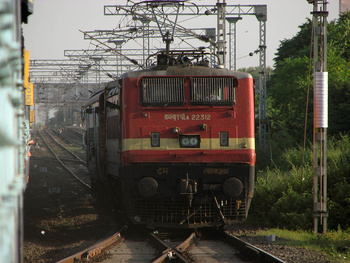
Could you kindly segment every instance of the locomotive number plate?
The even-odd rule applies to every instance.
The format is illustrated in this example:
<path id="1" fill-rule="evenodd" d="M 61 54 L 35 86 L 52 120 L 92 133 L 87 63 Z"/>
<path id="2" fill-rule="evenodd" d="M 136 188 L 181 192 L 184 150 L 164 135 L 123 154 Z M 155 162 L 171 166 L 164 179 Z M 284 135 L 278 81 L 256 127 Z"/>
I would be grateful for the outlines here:
<path id="1" fill-rule="evenodd" d="M 211 115 L 209 114 L 194 114 L 190 115 L 190 116 L 183 113 L 181 114 L 165 114 L 164 116 L 164 120 L 171 120 L 175 121 L 184 120 L 201 120 L 199 121 L 207 120 L 211 120 Z"/>
<path id="2" fill-rule="evenodd" d="M 207 114 L 194 114 L 191 116 L 192 120 L 211 120 L 211 115 Z"/>

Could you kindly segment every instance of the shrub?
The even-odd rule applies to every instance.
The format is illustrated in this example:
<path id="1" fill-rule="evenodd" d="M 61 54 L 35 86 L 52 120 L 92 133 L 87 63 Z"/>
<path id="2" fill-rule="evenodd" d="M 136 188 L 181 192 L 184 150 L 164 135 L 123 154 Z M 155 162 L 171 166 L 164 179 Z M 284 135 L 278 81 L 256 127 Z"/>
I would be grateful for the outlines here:
<path id="1" fill-rule="evenodd" d="M 258 224 L 263 227 L 266 226 L 279 227 L 291 229 L 312 229 L 313 222 L 312 218 L 313 204 L 313 151 L 310 143 L 308 143 L 308 147 L 305 152 L 304 165 L 301 167 L 302 159 L 302 147 L 298 146 L 287 149 L 280 145 L 280 154 L 273 163 L 274 168 L 270 168 L 270 164 L 266 163 L 258 165 L 258 167 L 266 167 L 258 172 L 258 178 L 255 189 L 255 195 L 252 203 L 249 218 L 249 222 Z M 327 151 L 328 200 L 329 218 L 328 223 L 330 229 L 336 229 L 340 226 L 343 230 L 350 227 L 350 139 L 349 135 L 339 135 L 341 136 L 329 138 L 328 142 Z"/>

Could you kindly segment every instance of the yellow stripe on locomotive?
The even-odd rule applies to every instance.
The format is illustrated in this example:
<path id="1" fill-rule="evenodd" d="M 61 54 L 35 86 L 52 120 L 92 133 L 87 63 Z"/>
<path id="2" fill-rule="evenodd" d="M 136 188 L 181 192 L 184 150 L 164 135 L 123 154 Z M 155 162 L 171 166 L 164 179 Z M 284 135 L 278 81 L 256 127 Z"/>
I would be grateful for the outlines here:
<path id="1" fill-rule="evenodd" d="M 152 147 L 150 138 L 131 138 L 129 139 L 123 139 L 123 151 L 149 150 L 189 150 L 189 148 L 180 148 L 179 138 L 168 138 L 160 139 L 160 147 Z M 229 138 L 228 146 L 220 146 L 220 138 L 203 138 L 200 142 L 200 148 L 194 148 L 201 150 L 236 150 L 240 149 L 255 150 L 255 138 Z"/>

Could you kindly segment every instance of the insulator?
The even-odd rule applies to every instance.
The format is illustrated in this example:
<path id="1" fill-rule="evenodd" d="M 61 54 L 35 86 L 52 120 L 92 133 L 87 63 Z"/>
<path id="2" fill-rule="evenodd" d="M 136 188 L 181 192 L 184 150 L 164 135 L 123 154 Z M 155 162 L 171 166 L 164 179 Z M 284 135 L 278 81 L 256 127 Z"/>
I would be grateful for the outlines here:
<path id="1" fill-rule="evenodd" d="M 314 85 L 315 88 L 314 93 L 314 118 L 315 128 L 327 128 L 328 126 L 328 72 L 315 72 L 315 76 Z"/>

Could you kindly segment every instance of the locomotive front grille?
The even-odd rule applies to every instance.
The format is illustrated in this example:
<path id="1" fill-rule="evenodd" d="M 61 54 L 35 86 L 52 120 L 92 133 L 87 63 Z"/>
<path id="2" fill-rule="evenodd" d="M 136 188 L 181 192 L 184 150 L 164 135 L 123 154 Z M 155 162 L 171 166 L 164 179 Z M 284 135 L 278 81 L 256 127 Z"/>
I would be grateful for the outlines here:
<path id="1" fill-rule="evenodd" d="M 141 222 L 145 222 L 151 220 L 155 225 L 158 223 L 177 225 L 198 224 L 209 225 L 212 223 L 220 222 L 221 218 L 220 212 L 217 207 L 214 201 L 209 203 L 201 204 L 193 204 L 190 208 L 187 201 L 181 202 L 174 202 L 163 200 L 157 201 L 157 202 L 149 200 L 137 200 L 130 209 L 131 215 L 140 217 Z M 224 203 L 221 207 L 221 211 L 226 220 L 233 221 L 240 221 L 246 219 L 246 209 L 244 201 L 240 202 L 238 206 L 236 200 L 226 200 L 222 202 L 220 200 L 219 203 Z"/>
<path id="2" fill-rule="evenodd" d="M 174 103 L 176 104 L 180 103 L 184 103 L 185 99 L 184 82 L 184 78 L 142 78 L 140 84 L 141 84 L 142 98 L 142 102 L 145 104 L 165 104 L 163 103 L 170 104 Z"/>

